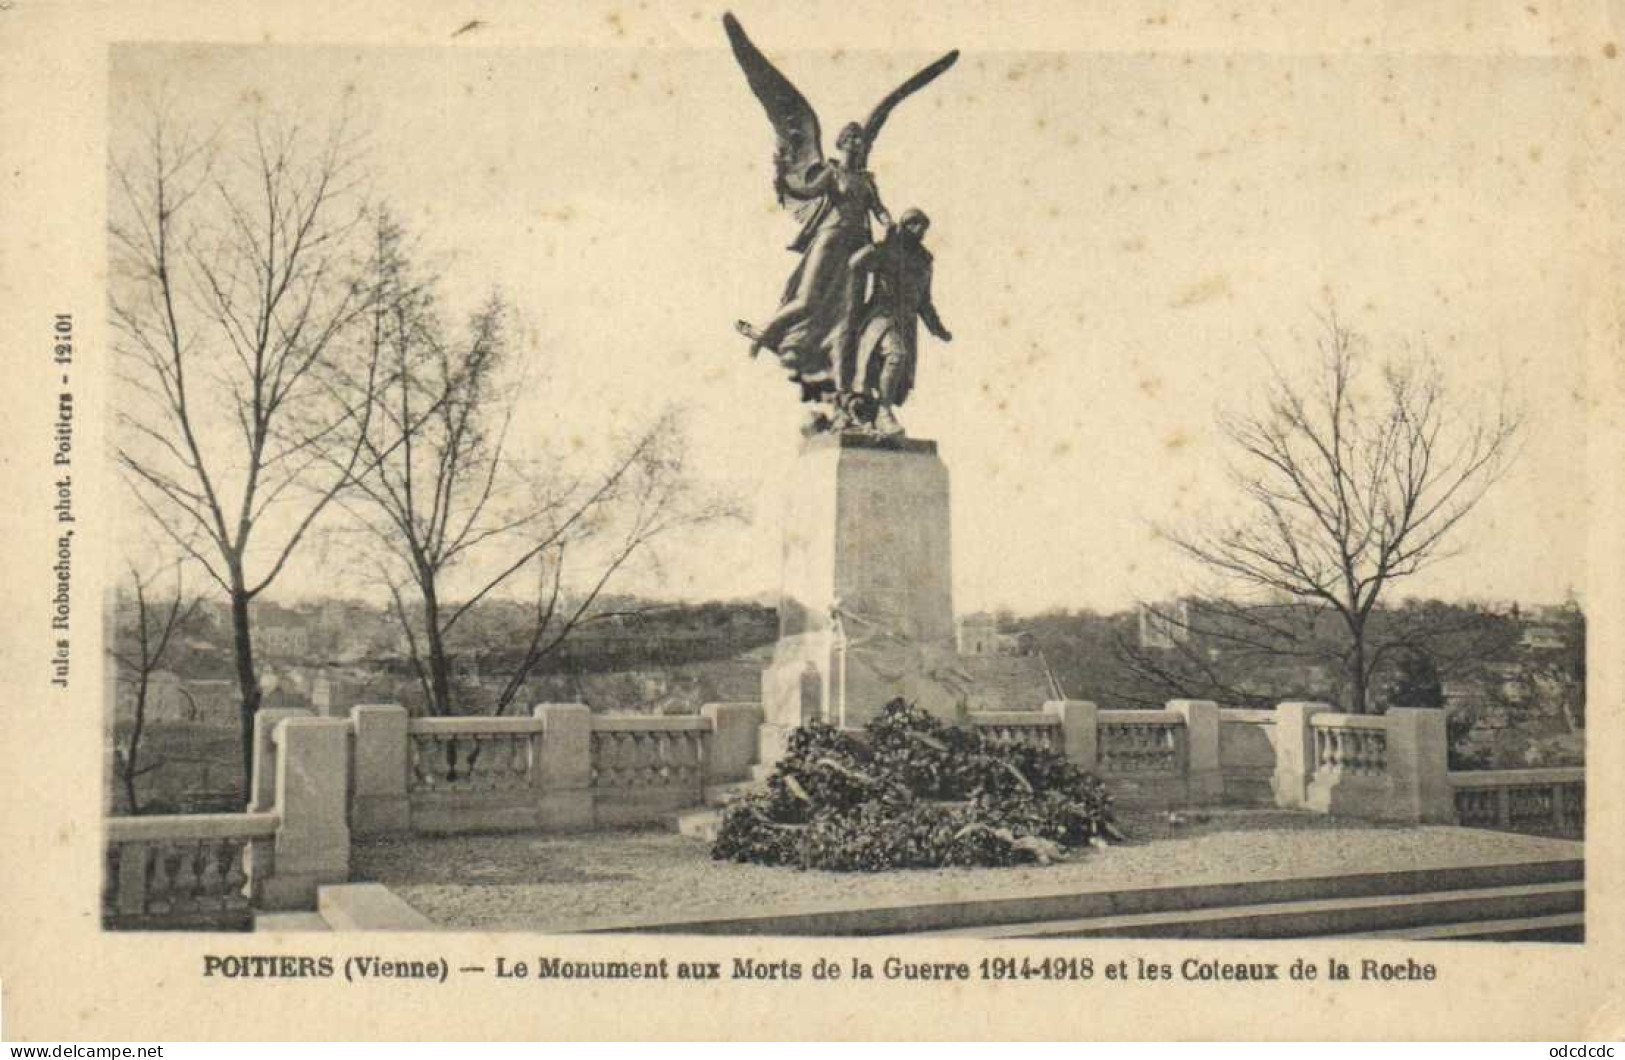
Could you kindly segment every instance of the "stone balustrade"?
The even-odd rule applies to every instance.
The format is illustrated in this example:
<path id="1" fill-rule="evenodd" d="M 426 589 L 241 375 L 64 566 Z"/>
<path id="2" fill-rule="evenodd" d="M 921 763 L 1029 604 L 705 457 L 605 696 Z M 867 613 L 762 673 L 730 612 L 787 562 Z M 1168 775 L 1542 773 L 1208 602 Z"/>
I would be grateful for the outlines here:
<path id="1" fill-rule="evenodd" d="M 973 725 L 989 740 L 998 743 L 1060 752 L 1064 750 L 1064 732 L 1061 718 L 1056 714 L 1045 712 L 1023 711 L 993 712 L 973 712 L 969 716 Z"/>
<path id="2" fill-rule="evenodd" d="M 595 716 L 592 723 L 589 783 L 595 798 L 595 817 L 600 824 L 621 824 L 661 817 L 666 813 L 703 802 L 707 754 L 711 738 L 712 719 L 704 717 L 658 717 L 607 714 Z"/>
<path id="3" fill-rule="evenodd" d="M 280 821 L 275 813 L 174 815 L 108 819 L 102 908 L 103 926 L 116 929 L 185 929 L 231 931 L 247 930 L 252 925 L 252 910 L 260 898 L 260 886 L 271 871 L 273 842 Z"/>
<path id="4" fill-rule="evenodd" d="M 1583 837 L 1585 828 L 1585 776 L 1583 767 L 1453 772 L 1449 774 L 1457 817 L 1462 826 Z"/>
<path id="5" fill-rule="evenodd" d="M 1381 716 L 1341 714 L 1321 703 L 1289 702 L 1276 707 L 1276 767 L 1272 780 L 1276 805 L 1323 813 L 1394 821 L 1455 823 L 1455 811 L 1445 767 L 1447 749 L 1444 711 L 1398 707 Z"/>
<path id="6" fill-rule="evenodd" d="M 1051 701 L 1040 711 L 1014 712 L 972 712 L 968 720 L 992 739 L 1017 745 L 1045 748 L 1065 754 L 1073 763 L 1104 778 L 1120 802 L 1159 805 L 1180 805 L 1195 801 L 1217 800 L 1223 787 L 1218 752 L 1219 708 L 1207 701 L 1174 701 L 1161 711 L 1114 710 L 1102 711 L 1089 701 Z"/>
<path id="7" fill-rule="evenodd" d="M 591 785 L 595 788 L 682 788 L 702 785 L 711 724 L 706 718 L 625 716 L 603 715 L 594 718 L 591 739 Z"/>
<path id="8" fill-rule="evenodd" d="M 1381 776 L 1387 773 L 1387 739 L 1385 718 L 1379 717 L 1323 714 L 1313 718 L 1311 722 L 1315 748 L 1315 769 L 1317 773 Z"/>
<path id="9" fill-rule="evenodd" d="M 486 831 L 581 829 L 646 821 L 704 802 L 705 787 L 748 777 L 762 715 L 759 704 L 709 704 L 696 716 L 669 717 L 627 714 L 595 714 L 582 704 L 542 704 L 527 718 L 410 718 L 396 705 L 364 705 L 354 708 L 354 791 L 351 820 L 360 835 L 413 831 L 445 834 Z"/>
<path id="10" fill-rule="evenodd" d="M 114 929 L 249 930 L 254 909 L 314 909 L 318 887 L 348 879 L 350 836 L 347 819 L 349 724 L 343 720 L 314 718 L 303 712 L 264 712 L 256 721 L 250 812 L 240 814 L 178 815 L 112 818 L 107 821 L 103 893 L 103 924 Z"/>
<path id="11" fill-rule="evenodd" d="M 408 792 L 489 792 L 531 788 L 538 758 L 536 745 L 543 738 L 540 719 L 447 718 L 443 719 L 412 719 L 408 724 Z"/>
<path id="12" fill-rule="evenodd" d="M 1104 774 L 1142 774 L 1177 775 L 1183 771 L 1182 755 L 1184 718 L 1170 711 L 1100 711 L 1099 716 L 1099 769 Z"/>
<path id="13" fill-rule="evenodd" d="M 318 886 L 347 881 L 351 834 L 584 829 L 652 820 L 704 802 L 707 787 L 745 779 L 757 759 L 763 712 L 757 703 L 708 704 L 697 717 L 597 714 L 580 704 L 547 704 L 525 718 L 411 718 L 397 705 L 357 705 L 348 719 L 314 718 L 303 712 L 265 711 L 256 719 L 249 813 L 117 818 L 108 821 L 102 918 L 110 928 L 242 929 L 254 909 L 313 909 Z M 1382 716 L 1345 715 L 1319 703 L 1287 702 L 1270 711 L 1223 709 L 1208 701 L 1176 700 L 1164 710 L 1104 712 L 1088 701 L 1052 701 L 1040 711 L 971 713 L 967 720 L 994 741 L 1056 751 L 1105 780 L 1120 804 L 1199 805 L 1236 801 L 1383 820 L 1446 823 L 1583 836 L 1585 771 L 1579 768 L 1448 773 L 1443 711 L 1395 709 Z"/>

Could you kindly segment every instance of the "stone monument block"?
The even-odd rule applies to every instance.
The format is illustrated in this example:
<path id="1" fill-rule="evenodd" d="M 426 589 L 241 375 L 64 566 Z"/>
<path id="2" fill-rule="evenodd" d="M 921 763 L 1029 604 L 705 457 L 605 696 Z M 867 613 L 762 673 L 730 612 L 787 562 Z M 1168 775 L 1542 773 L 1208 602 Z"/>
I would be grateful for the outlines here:
<path id="1" fill-rule="evenodd" d="M 860 727 L 898 695 L 950 720 L 959 720 L 965 709 L 963 682 L 957 675 L 951 580 L 948 472 L 930 441 L 846 433 L 815 435 L 805 443 L 795 470 L 784 535 L 779 641 L 762 683 L 766 725 L 787 729 L 814 719 L 846 727 Z"/>

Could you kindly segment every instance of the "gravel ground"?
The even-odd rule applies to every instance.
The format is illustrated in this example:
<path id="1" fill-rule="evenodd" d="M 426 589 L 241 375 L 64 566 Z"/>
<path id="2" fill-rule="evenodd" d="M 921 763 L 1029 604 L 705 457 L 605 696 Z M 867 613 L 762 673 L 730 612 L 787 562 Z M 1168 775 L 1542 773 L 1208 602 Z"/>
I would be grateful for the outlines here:
<path id="1" fill-rule="evenodd" d="M 708 844 L 663 830 L 639 829 L 576 835 L 516 834 L 356 841 L 352 856 L 352 880 L 382 882 L 431 919 L 449 928 L 487 930 L 566 931 L 592 921 L 672 920 L 772 907 L 873 904 L 1112 887 L 1168 885 L 1210 879 L 1331 874 L 1356 868 L 1371 871 L 1494 861 L 1507 856 L 1573 853 L 1578 845 L 1558 840 L 1441 826 L 1398 827 L 1275 811 L 1193 814 L 1176 826 L 1159 815 L 1123 815 L 1122 824 L 1134 842 L 1076 855 L 1073 861 L 1046 867 L 962 868 L 870 874 L 809 871 L 712 861 Z"/>

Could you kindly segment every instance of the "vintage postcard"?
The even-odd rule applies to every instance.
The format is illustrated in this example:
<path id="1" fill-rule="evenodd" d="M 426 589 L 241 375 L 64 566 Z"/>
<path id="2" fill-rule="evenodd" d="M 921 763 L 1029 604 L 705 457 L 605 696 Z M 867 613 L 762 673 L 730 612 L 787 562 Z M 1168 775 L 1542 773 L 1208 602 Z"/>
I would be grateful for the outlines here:
<path id="1" fill-rule="evenodd" d="M 13 692 L 0 716 L 0 1027 L 15 1039 L 1000 1038 L 1601 1039 L 1625 1033 L 1620 714 L 1622 9 L 1607 4 L 693 4 L 92 4 L 0 3 L 7 349 L 5 542 L 16 581 L 4 649 Z"/>

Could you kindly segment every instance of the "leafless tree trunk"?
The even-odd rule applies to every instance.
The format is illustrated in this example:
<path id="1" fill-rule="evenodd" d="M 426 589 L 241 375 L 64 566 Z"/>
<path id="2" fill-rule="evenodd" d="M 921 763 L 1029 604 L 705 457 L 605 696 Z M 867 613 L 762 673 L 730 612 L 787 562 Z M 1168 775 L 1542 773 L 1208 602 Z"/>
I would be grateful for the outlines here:
<path id="1" fill-rule="evenodd" d="M 121 628 L 109 653 L 117 663 L 119 680 L 132 687 L 134 698 L 132 726 L 121 747 L 115 745 L 115 770 L 123 784 L 130 813 L 139 815 L 141 807 L 136 784 L 138 778 L 161 767 L 162 760 L 142 766 L 140 756 L 146 721 L 151 677 L 162 665 L 174 634 L 190 620 L 199 603 L 199 597 L 186 597 L 180 566 L 175 566 L 175 587 L 166 600 L 154 603 L 147 594 L 155 577 L 143 573 L 132 564 L 129 568 L 131 588 L 135 605 L 133 643 L 125 643 Z"/>
<path id="2" fill-rule="evenodd" d="M 342 126 L 315 141 L 297 127 L 253 119 L 206 140 L 155 115 L 143 147 L 113 162 L 111 311 L 126 399 L 121 403 L 118 460 L 135 499 L 148 515 L 227 594 L 231 607 L 244 769 L 251 764 L 253 718 L 260 702 L 251 625 L 253 600 L 274 582 L 353 471 L 360 451 L 352 451 L 336 470 L 314 451 L 325 436 L 370 412 L 370 402 L 336 406 L 317 382 L 328 364 L 358 353 L 349 343 L 354 324 L 369 304 L 369 292 L 354 279 L 348 240 L 364 214 L 357 197 L 355 152 Z"/>
<path id="3" fill-rule="evenodd" d="M 634 555 L 675 527 L 715 517 L 722 509 L 699 503 L 682 471 L 680 434 L 671 416 L 661 417 L 595 477 L 558 466 L 526 475 L 507 449 L 519 376 L 504 301 L 494 296 L 472 316 L 464 332 L 453 334 L 440 317 L 435 281 L 417 273 L 401 226 L 385 213 L 373 228 L 369 336 L 377 377 L 364 380 L 337 374 L 332 385 L 352 405 L 375 399 L 377 410 L 351 438 L 342 431 L 333 438 L 341 454 L 329 463 L 349 463 L 354 492 L 342 503 L 379 549 L 373 551 L 429 712 L 456 713 L 451 637 L 468 611 L 534 566 L 540 568 L 532 622 L 514 670 L 493 703 L 495 713 L 505 712 L 533 668 L 580 626 L 599 617 L 593 609 L 604 588 Z M 586 551 L 594 558 L 575 572 L 588 580 L 585 590 L 564 607 L 567 557 Z M 448 599 L 446 579 L 455 570 L 467 571 L 475 581 L 458 599 Z"/>
<path id="4" fill-rule="evenodd" d="M 1294 379 L 1277 368 L 1261 411 L 1221 419 L 1221 427 L 1236 449 L 1232 475 L 1247 503 L 1247 515 L 1210 533 L 1164 530 L 1164 535 L 1189 557 L 1248 592 L 1329 610 L 1341 625 L 1348 709 L 1365 713 L 1371 677 L 1383 659 L 1368 640 L 1373 612 L 1387 588 L 1453 554 L 1449 538 L 1510 464 L 1520 424 L 1505 400 L 1481 416 L 1447 391 L 1437 365 L 1426 356 L 1406 355 L 1382 364 L 1377 379 L 1366 378 L 1368 351 L 1365 341 L 1329 314 L 1323 318 L 1316 369 L 1307 379 Z"/>

